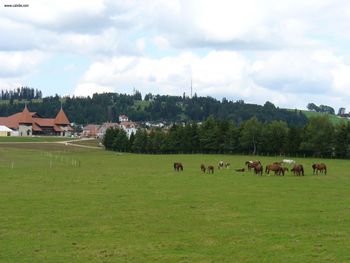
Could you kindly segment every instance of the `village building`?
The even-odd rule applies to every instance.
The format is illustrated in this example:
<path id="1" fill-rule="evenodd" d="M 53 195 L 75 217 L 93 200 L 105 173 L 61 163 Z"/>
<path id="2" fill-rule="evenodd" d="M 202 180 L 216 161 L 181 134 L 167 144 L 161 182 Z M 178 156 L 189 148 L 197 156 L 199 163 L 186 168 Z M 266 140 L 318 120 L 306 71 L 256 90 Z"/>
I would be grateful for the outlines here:
<path id="1" fill-rule="evenodd" d="M 58 113 L 55 118 L 42 118 L 38 113 L 29 111 L 25 104 L 23 111 L 6 117 L 0 117 L 0 125 L 6 126 L 14 131 L 19 136 L 45 135 L 54 136 L 71 136 L 73 129 L 62 107 Z"/>
<path id="2" fill-rule="evenodd" d="M 125 131 L 129 139 L 131 135 L 132 134 L 136 134 L 137 128 L 136 129 L 136 124 L 133 122 L 129 121 L 125 121 L 120 123 L 120 127 Z"/>
<path id="3" fill-rule="evenodd" d="M 104 123 L 99 127 L 97 135 L 98 138 L 103 138 L 106 133 L 107 129 L 112 128 L 118 128 L 120 127 L 118 123 L 117 123 L 108 122 Z"/>
<path id="4" fill-rule="evenodd" d="M 12 136 L 13 132 L 14 131 L 9 128 L 3 125 L 0 125 L 0 137 L 8 136 Z"/>
<path id="5" fill-rule="evenodd" d="M 98 136 L 99 129 L 101 125 L 93 124 L 89 124 L 84 127 L 83 126 L 82 136 L 84 137 L 97 138 Z"/>
<path id="6" fill-rule="evenodd" d="M 108 128 L 116 128 L 124 130 L 129 139 L 132 133 L 136 134 L 137 129 L 136 127 L 136 123 L 129 121 L 123 121 L 125 122 L 117 123 L 108 122 L 101 124 L 103 125 L 94 124 L 90 124 L 86 125 L 83 129 L 82 136 L 84 137 L 103 138 Z"/>
<path id="7" fill-rule="evenodd" d="M 128 122 L 129 121 L 128 116 L 124 115 L 119 115 L 119 122 Z"/>

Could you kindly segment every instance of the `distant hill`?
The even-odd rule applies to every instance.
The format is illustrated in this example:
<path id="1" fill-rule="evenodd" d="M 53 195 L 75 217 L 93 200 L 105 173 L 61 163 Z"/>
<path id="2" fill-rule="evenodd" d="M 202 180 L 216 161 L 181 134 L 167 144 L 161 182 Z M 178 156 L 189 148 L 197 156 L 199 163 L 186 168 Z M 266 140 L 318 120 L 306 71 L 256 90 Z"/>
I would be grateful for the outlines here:
<path id="1" fill-rule="evenodd" d="M 63 102 L 63 107 L 71 122 L 82 124 L 93 123 L 102 123 L 108 121 L 117 121 L 120 114 L 125 114 L 129 116 L 129 119 L 136 121 L 143 121 L 188 122 L 193 121 L 200 122 L 206 120 L 209 116 L 213 116 L 218 119 L 229 120 L 238 124 L 255 116 L 261 122 L 268 123 L 275 120 L 283 121 L 292 126 L 302 126 L 306 124 L 308 120 L 304 113 L 298 110 L 288 110 L 279 108 L 267 101 L 264 105 L 250 104 L 240 101 L 230 101 L 224 98 L 221 101 L 211 97 L 199 97 L 196 95 L 191 98 L 184 96 L 155 95 L 147 94 L 143 99 L 140 92 L 134 94 L 125 94 L 111 93 L 95 94 L 91 97 L 60 97 L 57 95 L 28 101 L 28 106 L 31 112 L 36 112 L 43 117 L 51 117 L 55 115 L 61 106 L 61 102 Z M 0 116 L 7 116 L 23 110 L 24 104 L 24 100 L 2 100 L 0 103 Z"/>
<path id="2" fill-rule="evenodd" d="M 339 117 L 339 116 L 326 113 L 317 112 L 313 111 L 302 110 L 303 113 L 307 118 L 320 116 L 324 116 L 326 115 L 330 120 L 333 124 L 337 124 L 341 122 L 346 122 L 350 121 L 349 119 L 343 117 Z"/>

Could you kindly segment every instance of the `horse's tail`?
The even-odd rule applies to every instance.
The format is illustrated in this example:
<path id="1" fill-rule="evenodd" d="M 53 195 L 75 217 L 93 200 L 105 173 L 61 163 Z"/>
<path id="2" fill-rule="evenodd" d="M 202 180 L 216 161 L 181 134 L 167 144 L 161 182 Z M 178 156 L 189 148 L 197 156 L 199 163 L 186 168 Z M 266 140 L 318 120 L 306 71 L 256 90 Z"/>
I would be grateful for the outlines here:
<path id="1" fill-rule="evenodd" d="M 304 177 L 304 169 L 302 165 L 301 166 L 300 171 L 301 169 L 301 173 Z"/>
<path id="2" fill-rule="evenodd" d="M 261 166 L 260 173 L 262 177 L 263 174 L 263 166 Z"/>
<path id="3" fill-rule="evenodd" d="M 326 164 L 324 167 L 325 171 L 325 176 L 327 173 L 327 169 Z"/>

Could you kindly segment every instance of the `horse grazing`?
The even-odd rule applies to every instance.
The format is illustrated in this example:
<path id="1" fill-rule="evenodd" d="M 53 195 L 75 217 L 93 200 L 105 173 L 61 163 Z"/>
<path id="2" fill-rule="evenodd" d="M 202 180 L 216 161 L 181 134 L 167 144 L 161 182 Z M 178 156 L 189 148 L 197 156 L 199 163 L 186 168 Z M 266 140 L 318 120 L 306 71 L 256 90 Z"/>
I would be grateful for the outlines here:
<path id="1" fill-rule="evenodd" d="M 291 173 L 292 171 L 294 175 L 296 175 L 300 176 L 300 175 L 304 176 L 304 169 L 302 165 L 293 165 L 295 166 L 291 169 Z"/>
<path id="2" fill-rule="evenodd" d="M 229 169 L 230 163 L 224 161 L 220 161 L 218 164 L 218 168 L 219 170 L 224 168 Z"/>
<path id="3" fill-rule="evenodd" d="M 212 173 L 213 175 L 214 171 L 214 166 L 210 165 L 207 167 L 207 169 L 209 174 Z"/>
<path id="4" fill-rule="evenodd" d="M 261 162 L 259 161 L 247 161 L 246 160 L 245 165 L 247 165 L 248 171 L 252 171 L 250 170 L 255 168 L 255 166 L 260 165 L 261 165 Z"/>
<path id="5" fill-rule="evenodd" d="M 236 172 L 245 172 L 245 168 L 240 168 L 242 169 L 235 169 Z"/>
<path id="6" fill-rule="evenodd" d="M 177 171 L 181 171 L 179 170 L 183 171 L 183 167 L 182 163 L 176 162 L 174 164 L 174 170 Z"/>
<path id="7" fill-rule="evenodd" d="M 266 166 L 265 173 L 269 174 L 270 171 L 274 171 L 275 173 L 275 175 L 280 175 L 278 176 L 283 175 L 284 177 L 285 169 L 288 169 L 286 168 L 285 168 L 278 164 L 271 164 Z"/>
<path id="8" fill-rule="evenodd" d="M 206 172 L 206 168 L 204 164 L 201 164 L 200 168 L 201 170 L 201 172 L 205 173 Z"/>
<path id="9" fill-rule="evenodd" d="M 224 161 L 220 161 L 218 164 L 218 168 L 219 170 L 224 168 Z"/>
<path id="10" fill-rule="evenodd" d="M 314 176 L 316 172 L 316 175 L 318 175 L 318 171 L 320 171 L 320 173 L 324 173 L 326 176 L 327 172 L 327 168 L 325 164 L 323 163 L 319 163 L 321 164 L 313 164 L 312 166 L 313 170 L 313 174 Z"/>
<path id="11" fill-rule="evenodd" d="M 263 171 L 263 166 L 260 164 L 259 164 L 255 166 L 254 169 L 255 174 L 260 174 L 262 177 Z"/>

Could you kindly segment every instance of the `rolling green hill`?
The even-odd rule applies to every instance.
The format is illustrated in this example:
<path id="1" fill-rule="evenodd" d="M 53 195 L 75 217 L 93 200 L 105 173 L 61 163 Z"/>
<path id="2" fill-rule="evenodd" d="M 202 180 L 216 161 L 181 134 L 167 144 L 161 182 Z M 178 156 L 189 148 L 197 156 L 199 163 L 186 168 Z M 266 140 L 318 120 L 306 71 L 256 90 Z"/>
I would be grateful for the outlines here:
<path id="1" fill-rule="evenodd" d="M 333 115 L 326 113 L 316 112 L 312 111 L 302 110 L 302 111 L 306 116 L 307 118 L 319 116 L 324 116 L 324 115 L 328 116 L 331 121 L 333 124 L 337 124 L 344 121 L 349 121 L 349 119 L 337 116 L 338 115 Z"/>

